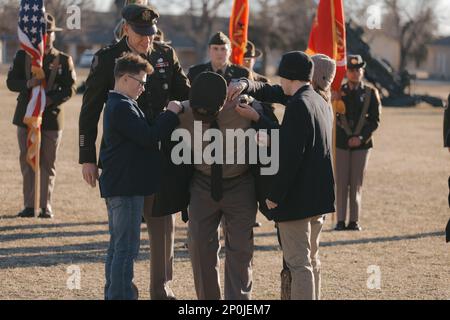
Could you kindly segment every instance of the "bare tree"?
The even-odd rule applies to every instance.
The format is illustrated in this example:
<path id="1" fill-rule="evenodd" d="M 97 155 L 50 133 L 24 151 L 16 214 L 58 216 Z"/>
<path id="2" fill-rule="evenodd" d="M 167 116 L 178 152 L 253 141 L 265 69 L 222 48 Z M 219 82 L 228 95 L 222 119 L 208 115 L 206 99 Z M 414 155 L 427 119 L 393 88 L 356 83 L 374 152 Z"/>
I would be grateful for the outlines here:
<path id="1" fill-rule="evenodd" d="M 0 35 L 11 34 L 17 34 L 17 22 L 19 10 L 19 4 L 17 1 L 7 0 L 2 0 L 0 3 L 0 14 L 2 18 L 0 20 Z"/>
<path id="2" fill-rule="evenodd" d="M 427 46 L 434 38 L 438 29 L 436 13 L 435 11 L 436 5 L 436 0 L 419 0 L 414 2 L 408 1 L 405 7 L 406 2 L 401 0 L 384 0 L 384 4 L 386 9 L 386 13 L 384 17 L 383 30 L 398 41 L 400 49 L 400 57 L 399 72 L 405 71 L 408 61 L 413 60 L 418 65 L 427 58 Z"/>
<path id="3" fill-rule="evenodd" d="M 205 55 L 209 38 L 213 31 L 214 20 L 217 18 L 220 7 L 224 4 L 225 0 L 202 0 L 200 1 L 190 0 L 190 4 L 187 13 L 190 18 L 190 26 L 188 26 L 188 36 L 195 44 L 195 46 L 198 56 L 203 59 Z"/>
<path id="4" fill-rule="evenodd" d="M 277 25 L 278 29 L 278 40 L 281 47 L 285 50 L 306 50 L 312 23 L 317 10 L 317 6 L 314 0 L 306 0 L 302 1 L 290 0 L 279 0 L 279 8 Z"/>
<path id="5" fill-rule="evenodd" d="M 251 10 L 249 33 L 250 38 L 263 53 L 262 68 L 264 73 L 267 65 L 267 53 L 272 49 L 280 49 L 285 51 L 294 50 L 305 50 L 307 46 L 312 22 L 317 7 L 313 0 L 295 1 L 297 0 L 257 0 Z"/>
<path id="6" fill-rule="evenodd" d="M 217 28 L 223 29 L 223 25 L 220 21 L 219 13 L 223 7 L 224 8 L 228 1 L 224 0 L 172 0 L 169 5 L 173 8 L 182 8 L 178 19 L 171 21 L 172 26 L 175 30 L 180 31 L 191 41 L 194 47 L 196 54 L 200 61 L 204 61 L 206 53 L 209 39 L 212 33 Z M 163 8 L 167 5 L 167 1 L 155 0 L 150 2 L 157 8 Z M 227 33 L 227 30 L 221 30 L 223 31 Z"/>
<path id="7" fill-rule="evenodd" d="M 276 1 L 270 0 L 258 0 L 258 11 L 254 11 L 252 7 L 250 12 L 249 35 L 249 39 L 261 50 L 262 54 L 262 68 L 261 72 L 264 74 L 266 73 L 267 65 L 267 53 L 269 52 L 273 38 L 276 37 L 272 24 L 267 22 L 275 20 L 276 14 Z"/>

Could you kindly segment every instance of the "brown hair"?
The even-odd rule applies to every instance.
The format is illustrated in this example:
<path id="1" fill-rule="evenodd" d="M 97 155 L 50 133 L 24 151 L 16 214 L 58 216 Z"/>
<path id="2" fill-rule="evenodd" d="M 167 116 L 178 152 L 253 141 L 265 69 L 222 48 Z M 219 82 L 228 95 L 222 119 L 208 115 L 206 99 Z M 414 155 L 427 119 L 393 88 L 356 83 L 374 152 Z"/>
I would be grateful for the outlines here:
<path id="1" fill-rule="evenodd" d="M 128 73 L 136 75 L 143 71 L 148 74 L 152 74 L 154 70 L 150 63 L 140 56 L 134 53 L 126 53 L 116 61 L 114 70 L 114 74 L 115 78 L 121 78 L 124 74 Z"/>

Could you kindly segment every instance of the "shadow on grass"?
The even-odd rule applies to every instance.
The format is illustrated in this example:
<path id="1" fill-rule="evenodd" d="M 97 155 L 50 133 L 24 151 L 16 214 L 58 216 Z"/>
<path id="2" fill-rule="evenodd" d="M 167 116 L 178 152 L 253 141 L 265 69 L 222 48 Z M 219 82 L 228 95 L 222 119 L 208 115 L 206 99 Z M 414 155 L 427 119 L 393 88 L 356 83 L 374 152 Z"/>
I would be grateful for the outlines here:
<path id="1" fill-rule="evenodd" d="M 4 232 L 18 230 L 25 230 L 42 229 L 49 228 L 47 229 L 56 228 L 62 228 L 84 226 L 99 226 L 108 225 L 108 221 L 92 221 L 94 222 L 74 223 L 45 223 L 23 224 L 0 227 L 0 232 Z M 28 222 L 33 221 L 37 221 L 32 218 L 19 218 L 16 216 L 0 216 L 0 222 L 2 219 L 7 220 L 11 220 L 16 219 L 19 221 L 26 221 Z M 176 231 L 187 231 L 187 226 L 182 226 L 180 227 L 176 226 Z M 37 220 L 39 222 L 43 220 Z"/>
<path id="2" fill-rule="evenodd" d="M 31 224 L 17 225 L 0 227 L 0 232 L 12 231 L 17 230 L 23 230 L 44 229 L 65 228 L 69 227 L 88 226 L 103 226 L 103 225 L 107 226 L 109 222 L 105 221 L 100 221 L 98 222 L 73 223 L 39 223 Z M 28 219 L 24 221 L 30 221 L 34 219 L 32 219 Z"/>
<path id="3" fill-rule="evenodd" d="M 62 264 L 69 265 L 96 263 L 104 263 L 106 259 L 106 253 L 109 243 L 107 240 L 101 242 L 97 242 L 78 244 L 59 246 L 50 246 L 34 247 L 14 248 L 0 249 L 0 269 L 22 268 L 33 267 L 48 267 Z M 149 240 L 141 241 L 141 246 L 140 253 L 136 261 L 149 261 Z M 175 259 L 178 261 L 189 261 L 189 255 L 187 249 L 177 249 L 175 252 Z"/>
<path id="4" fill-rule="evenodd" d="M 48 246 L 26 247 L 0 248 L 0 269 L 54 266 L 60 264 L 67 264 L 104 263 L 109 242 L 106 241 L 65 245 L 59 246 Z M 409 235 L 348 240 L 340 240 L 321 243 L 321 247 L 333 247 L 374 243 L 379 243 L 421 239 L 435 237 L 444 237 L 446 232 L 431 232 Z M 175 241 L 175 259 L 178 261 L 189 261 L 189 256 L 188 250 L 182 245 L 186 242 L 186 238 L 177 238 Z M 141 243 L 141 250 L 137 261 L 143 261 L 149 259 L 149 241 L 144 239 Z M 280 251 L 279 245 L 255 245 L 255 252 L 261 252 Z M 265 233 L 258 236 L 275 236 L 275 233 Z M 223 247 L 219 255 L 223 257 L 225 251 Z M 81 236 L 86 236 L 86 233 L 81 233 Z M 38 233 L 35 238 L 41 237 Z M 76 236 L 76 231 L 73 236 Z"/>

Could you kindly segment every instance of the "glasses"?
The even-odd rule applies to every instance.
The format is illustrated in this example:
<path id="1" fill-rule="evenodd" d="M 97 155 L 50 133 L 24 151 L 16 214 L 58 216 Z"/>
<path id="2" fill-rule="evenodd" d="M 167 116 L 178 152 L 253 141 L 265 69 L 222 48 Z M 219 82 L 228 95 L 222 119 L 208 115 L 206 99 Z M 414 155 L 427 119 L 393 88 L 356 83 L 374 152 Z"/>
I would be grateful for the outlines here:
<path id="1" fill-rule="evenodd" d="M 127 76 L 137 81 L 138 83 L 139 81 L 140 86 L 143 87 L 145 86 L 146 82 L 132 76 L 128 74 L 127 75 Z"/>

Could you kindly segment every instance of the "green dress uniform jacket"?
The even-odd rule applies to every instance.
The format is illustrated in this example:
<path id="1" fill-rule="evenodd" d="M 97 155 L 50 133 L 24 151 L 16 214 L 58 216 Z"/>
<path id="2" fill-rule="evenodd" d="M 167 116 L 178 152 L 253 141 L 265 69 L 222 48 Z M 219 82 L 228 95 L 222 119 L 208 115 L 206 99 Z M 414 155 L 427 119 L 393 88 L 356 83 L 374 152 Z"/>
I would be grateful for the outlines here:
<path id="1" fill-rule="evenodd" d="M 97 163 L 95 144 L 98 132 L 97 127 L 102 110 L 107 98 L 108 92 L 114 88 L 114 69 L 116 60 L 125 53 L 132 51 L 128 45 L 126 36 L 120 42 L 102 49 L 95 54 L 92 64 L 90 73 L 86 81 L 86 90 L 84 94 L 79 120 L 79 163 Z M 187 78 L 182 69 L 174 49 L 165 44 L 153 43 L 153 49 L 146 55 L 141 55 L 154 67 L 154 73 L 148 76 L 144 92 L 137 101 L 140 108 L 144 113 L 147 119 L 151 121 L 160 113 L 170 100 L 184 100 L 188 98 L 190 86 Z"/>
<path id="2" fill-rule="evenodd" d="M 450 95 L 449 93 L 447 104 L 444 113 L 444 120 L 443 133 L 444 143 L 444 147 L 450 147 L 450 108 L 449 110 L 450 102 Z"/>
<path id="3" fill-rule="evenodd" d="M 56 49 L 52 48 L 49 53 L 44 55 L 43 67 L 46 77 L 47 84 L 53 69 L 57 68 L 54 81 L 50 88 L 46 88 L 47 98 L 51 99 L 52 103 L 47 105 L 43 113 L 42 126 L 42 130 L 62 130 L 64 125 L 64 110 L 61 105 L 67 101 L 75 94 L 76 88 L 76 76 L 73 62 L 70 56 Z M 20 49 L 16 54 L 12 65 L 8 73 L 7 80 L 7 87 L 14 92 L 20 92 L 17 100 L 17 104 L 13 120 L 13 124 L 22 127 L 27 127 L 23 122 L 29 100 L 31 90 L 27 86 L 27 81 L 32 78 L 31 71 L 31 59 L 26 58 L 26 52 Z"/>
<path id="4" fill-rule="evenodd" d="M 233 79 L 248 78 L 252 78 L 251 71 L 244 67 L 229 63 L 222 75 L 224 77 L 228 85 Z M 188 77 L 191 82 L 192 83 L 197 76 L 201 73 L 206 71 L 215 72 L 212 66 L 210 61 L 208 63 L 196 65 L 191 67 L 188 72 Z"/>

